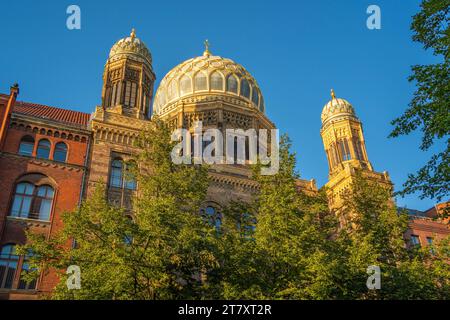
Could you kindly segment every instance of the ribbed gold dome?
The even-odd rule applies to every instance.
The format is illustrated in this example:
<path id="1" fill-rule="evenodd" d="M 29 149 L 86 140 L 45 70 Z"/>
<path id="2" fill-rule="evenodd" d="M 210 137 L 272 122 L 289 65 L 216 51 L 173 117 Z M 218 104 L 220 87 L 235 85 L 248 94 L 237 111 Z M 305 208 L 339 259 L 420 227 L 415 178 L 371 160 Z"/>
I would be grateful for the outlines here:
<path id="1" fill-rule="evenodd" d="M 341 117 L 346 116 L 356 117 L 356 115 L 353 107 L 346 99 L 336 98 L 333 90 L 331 90 L 331 94 L 332 98 L 324 107 L 321 115 L 322 125 L 327 121 Z"/>
<path id="2" fill-rule="evenodd" d="M 202 56 L 190 59 L 183 62 L 174 68 L 162 79 L 154 99 L 153 110 L 154 114 L 160 114 L 174 103 L 186 97 L 192 97 L 198 95 L 219 95 L 231 96 L 235 98 L 244 100 L 249 106 L 263 112 L 265 108 L 263 98 L 257 82 L 245 68 L 239 64 L 229 59 L 212 55 L 209 50 L 209 44 L 205 41 L 206 49 Z"/>
<path id="3" fill-rule="evenodd" d="M 132 29 L 130 36 L 119 40 L 114 44 L 110 51 L 109 59 L 114 60 L 115 58 L 119 58 L 125 55 L 130 56 L 130 55 L 134 57 L 140 61 L 145 60 L 150 66 L 152 62 L 151 54 L 146 46 L 143 41 L 136 37 L 135 31 L 136 30 Z"/>

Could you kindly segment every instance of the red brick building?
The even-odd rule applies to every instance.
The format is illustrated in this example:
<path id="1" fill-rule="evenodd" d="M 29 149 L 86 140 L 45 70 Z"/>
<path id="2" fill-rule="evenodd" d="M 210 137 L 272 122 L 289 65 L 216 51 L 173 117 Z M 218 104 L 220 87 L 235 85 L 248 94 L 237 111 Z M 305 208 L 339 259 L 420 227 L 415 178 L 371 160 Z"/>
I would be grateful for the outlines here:
<path id="1" fill-rule="evenodd" d="M 65 211 L 72 210 L 80 203 L 87 166 L 87 157 L 90 140 L 90 132 L 87 128 L 90 114 L 30 103 L 15 101 L 20 88 L 13 86 L 10 95 L 0 95 L 0 119 L 1 123 L 0 150 L 0 228 L 0 298 L 36 298 L 36 288 L 41 292 L 50 292 L 58 280 L 54 274 L 42 274 L 36 283 L 27 284 L 21 280 L 21 273 L 26 271 L 28 267 L 26 257 L 15 255 L 15 245 L 25 243 L 25 228 L 49 236 L 61 228 L 61 214 Z"/>
<path id="2" fill-rule="evenodd" d="M 436 241 L 450 235 L 449 222 L 449 218 L 444 216 L 444 209 L 449 207 L 449 202 L 438 204 L 428 210 L 422 212 L 420 211 L 410 210 L 409 214 L 411 219 L 409 224 L 409 228 L 405 235 L 407 241 L 409 246 L 417 245 L 424 246 L 431 245 Z"/>

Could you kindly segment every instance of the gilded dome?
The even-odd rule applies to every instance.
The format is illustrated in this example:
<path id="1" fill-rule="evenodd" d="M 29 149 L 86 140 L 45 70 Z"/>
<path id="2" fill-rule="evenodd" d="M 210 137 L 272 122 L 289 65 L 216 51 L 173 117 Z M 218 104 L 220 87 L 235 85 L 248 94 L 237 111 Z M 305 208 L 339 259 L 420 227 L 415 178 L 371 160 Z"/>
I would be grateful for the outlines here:
<path id="1" fill-rule="evenodd" d="M 335 118 L 344 116 L 348 116 L 356 118 L 356 115 L 353 107 L 346 99 L 336 98 L 332 88 L 331 93 L 332 98 L 324 107 L 321 115 L 322 125 L 327 121 Z"/>
<path id="2" fill-rule="evenodd" d="M 243 66 L 229 59 L 218 56 L 210 55 L 207 41 L 205 41 L 206 49 L 203 55 L 183 62 L 174 68 L 162 79 L 154 99 L 153 110 L 154 114 L 161 114 L 171 105 L 176 102 L 185 97 L 204 96 L 204 95 L 225 96 L 241 99 L 249 106 L 263 112 L 265 108 L 263 97 L 255 79 L 251 75 Z"/>
<path id="3" fill-rule="evenodd" d="M 140 61 L 145 60 L 150 66 L 152 62 L 152 58 L 150 52 L 146 46 L 143 41 L 136 37 L 135 31 L 133 28 L 130 35 L 131 36 L 121 39 L 114 44 L 110 51 L 109 59 L 113 59 L 121 57 L 125 55 L 128 56 L 132 56 L 136 58 Z"/>

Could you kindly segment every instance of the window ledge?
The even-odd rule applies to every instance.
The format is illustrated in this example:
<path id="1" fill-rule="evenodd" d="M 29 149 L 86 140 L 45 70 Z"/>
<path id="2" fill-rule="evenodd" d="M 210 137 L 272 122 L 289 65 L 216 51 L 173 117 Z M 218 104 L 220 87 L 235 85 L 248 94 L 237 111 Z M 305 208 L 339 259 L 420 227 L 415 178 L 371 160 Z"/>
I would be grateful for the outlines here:
<path id="1" fill-rule="evenodd" d="M 34 219 L 21 217 L 7 216 L 7 220 L 24 222 L 28 224 L 39 224 L 50 225 L 50 221 L 44 220 Z"/>
<path id="2" fill-rule="evenodd" d="M 134 192 L 137 190 L 135 189 L 123 188 L 110 185 L 108 188 L 108 189 L 113 191 L 117 191 L 121 192 L 123 190 L 126 192 Z"/>
<path id="3" fill-rule="evenodd" d="M 1 153 L 11 156 L 19 158 L 26 159 L 29 161 L 35 161 L 38 163 L 43 163 L 57 165 L 57 166 L 70 167 L 79 170 L 84 170 L 86 169 L 84 165 L 75 164 L 67 161 L 63 162 L 51 159 L 39 158 L 34 156 L 24 155 L 17 153 L 6 152 L 2 151 Z"/>
<path id="4" fill-rule="evenodd" d="M 0 288 L 0 293 L 25 293 L 34 294 L 38 293 L 38 290 L 36 289 L 14 289 Z"/>

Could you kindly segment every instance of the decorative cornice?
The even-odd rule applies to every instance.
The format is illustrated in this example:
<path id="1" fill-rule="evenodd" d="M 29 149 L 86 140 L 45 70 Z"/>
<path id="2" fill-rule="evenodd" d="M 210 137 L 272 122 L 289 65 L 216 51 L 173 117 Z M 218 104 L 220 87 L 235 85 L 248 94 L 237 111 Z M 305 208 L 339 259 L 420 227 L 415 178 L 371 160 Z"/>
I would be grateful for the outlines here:
<path id="1" fill-rule="evenodd" d="M 78 172 L 86 170 L 86 167 L 79 165 L 62 162 L 55 161 L 47 159 L 41 159 L 33 157 L 21 155 L 16 154 L 2 151 L 1 153 L 0 151 L 0 157 L 6 157 L 24 160 L 31 164 L 37 165 L 43 167 L 47 167 L 63 169 L 65 170 Z"/>
<path id="2" fill-rule="evenodd" d="M 90 133 L 89 128 L 83 125 L 70 124 L 66 122 L 59 121 L 52 119 L 46 119 L 42 118 L 13 112 L 11 117 L 11 121 L 16 120 L 28 123 L 28 124 L 39 125 L 52 128 L 56 130 L 63 130 L 67 131 L 76 132 L 87 135 Z"/>
<path id="3" fill-rule="evenodd" d="M 50 227 L 51 223 L 50 221 L 46 221 L 34 219 L 25 218 L 8 216 L 6 218 L 8 222 L 14 224 L 19 225 L 22 227 L 40 227 L 45 228 Z"/>
<path id="4" fill-rule="evenodd" d="M 92 133 L 89 129 L 84 130 L 69 128 L 62 126 L 58 126 L 54 123 L 51 125 L 45 124 L 38 121 L 31 121 L 14 117 L 9 124 L 9 128 L 13 129 L 22 130 L 26 132 L 57 138 L 59 139 L 72 140 L 83 143 L 87 143 L 88 139 L 90 139 Z"/>

